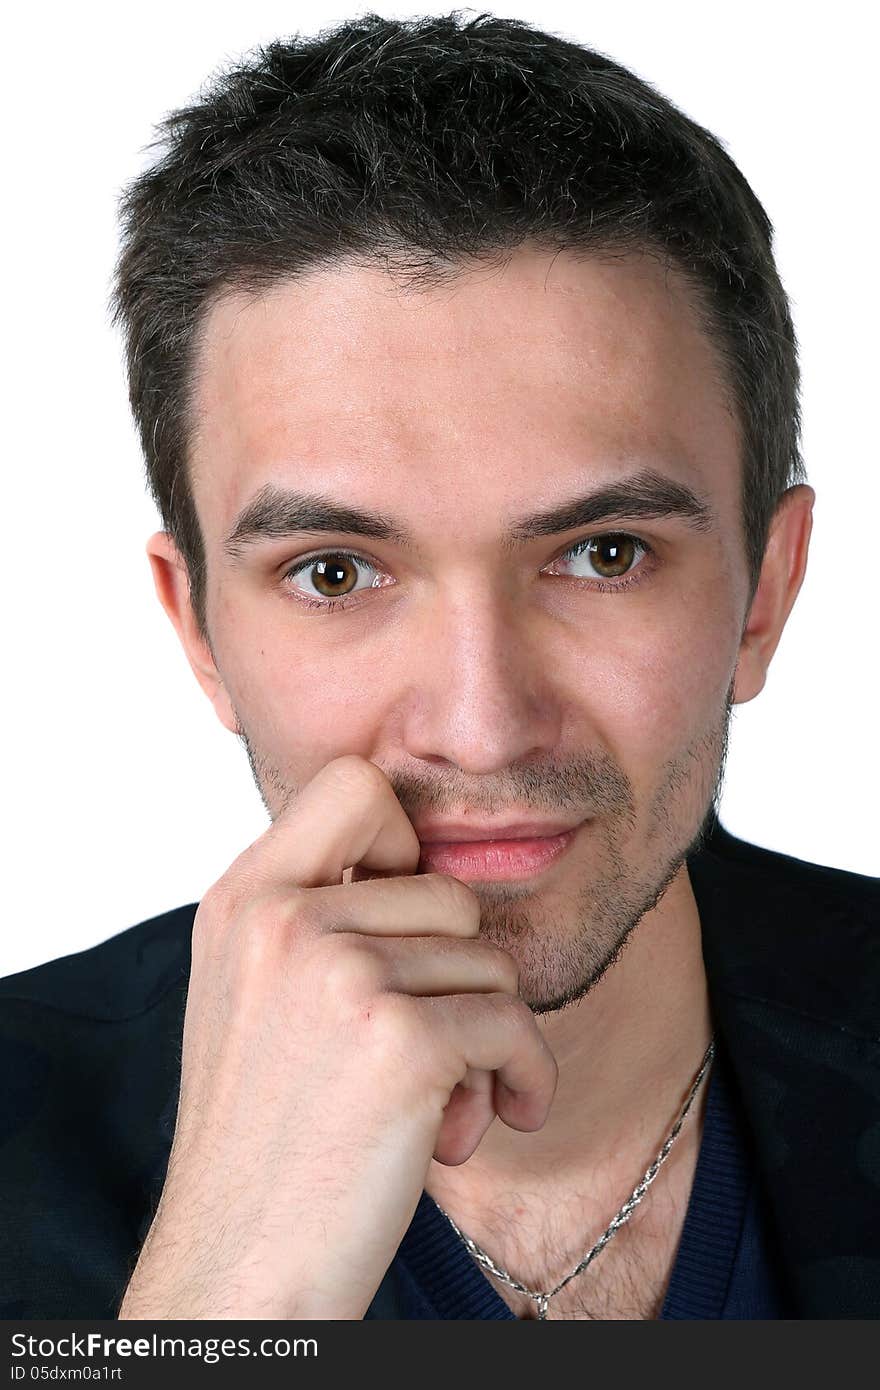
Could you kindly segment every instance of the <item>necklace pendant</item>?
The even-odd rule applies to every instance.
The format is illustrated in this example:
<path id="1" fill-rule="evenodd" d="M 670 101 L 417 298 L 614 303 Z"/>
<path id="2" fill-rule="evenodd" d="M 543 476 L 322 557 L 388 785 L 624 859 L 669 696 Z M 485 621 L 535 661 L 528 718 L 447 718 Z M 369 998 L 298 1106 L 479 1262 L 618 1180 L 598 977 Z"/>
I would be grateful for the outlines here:
<path id="1" fill-rule="evenodd" d="M 538 1320 L 546 1320 L 549 1300 L 549 1295 L 542 1294 L 537 1297 Z"/>

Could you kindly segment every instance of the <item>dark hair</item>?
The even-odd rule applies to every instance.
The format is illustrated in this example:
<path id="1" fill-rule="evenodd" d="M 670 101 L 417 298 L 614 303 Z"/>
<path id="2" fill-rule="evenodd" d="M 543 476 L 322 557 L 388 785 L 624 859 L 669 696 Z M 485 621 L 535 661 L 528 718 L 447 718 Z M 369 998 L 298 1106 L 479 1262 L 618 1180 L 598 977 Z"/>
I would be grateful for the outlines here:
<path id="1" fill-rule="evenodd" d="M 784 489 L 805 477 L 800 455 L 797 345 L 787 299 L 772 256 L 772 225 L 757 197 L 718 140 L 632 72 L 599 53 L 516 20 L 454 13 L 399 21 L 370 14 L 307 38 L 275 42 L 212 81 L 193 104 L 172 113 L 160 124 L 159 159 L 125 189 L 121 199 L 122 242 L 113 292 L 114 319 L 124 327 L 131 403 L 142 441 L 150 490 L 186 564 L 194 613 L 205 639 L 205 552 L 187 473 L 194 357 L 206 311 L 226 289 L 260 290 L 278 280 L 342 260 L 379 265 L 415 289 L 451 279 L 472 263 L 506 258 L 523 245 L 588 254 L 648 251 L 683 274 L 702 325 L 718 350 L 741 439 L 743 536 L 753 594 L 757 583 L 771 519 Z"/>

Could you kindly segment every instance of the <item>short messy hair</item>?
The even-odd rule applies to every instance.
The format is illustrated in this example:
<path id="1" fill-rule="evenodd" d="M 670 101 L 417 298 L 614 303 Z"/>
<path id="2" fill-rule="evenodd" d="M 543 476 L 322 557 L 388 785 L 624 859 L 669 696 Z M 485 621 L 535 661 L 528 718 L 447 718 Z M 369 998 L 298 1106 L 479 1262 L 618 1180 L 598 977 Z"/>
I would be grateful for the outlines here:
<path id="1" fill-rule="evenodd" d="M 121 244 L 112 294 L 113 319 L 123 327 L 131 405 L 141 439 L 150 491 L 186 565 L 193 613 L 207 640 L 205 549 L 188 475 L 194 359 L 206 312 L 226 290 L 260 291 L 280 280 L 345 260 L 385 268 L 414 290 L 447 281 L 469 267 L 505 259 L 524 246 L 599 255 L 642 251 L 657 256 L 684 276 L 703 327 L 717 349 L 741 443 L 741 519 L 752 595 L 757 584 L 771 520 L 783 491 L 805 477 L 800 451 L 799 370 L 791 310 L 772 255 L 773 228 L 764 208 L 720 142 L 645 81 L 604 54 L 517 20 L 454 11 L 447 16 L 392 20 L 371 13 L 317 34 L 273 42 L 213 78 L 190 105 L 170 113 L 158 127 L 157 159 L 124 190 L 120 202 Z"/>

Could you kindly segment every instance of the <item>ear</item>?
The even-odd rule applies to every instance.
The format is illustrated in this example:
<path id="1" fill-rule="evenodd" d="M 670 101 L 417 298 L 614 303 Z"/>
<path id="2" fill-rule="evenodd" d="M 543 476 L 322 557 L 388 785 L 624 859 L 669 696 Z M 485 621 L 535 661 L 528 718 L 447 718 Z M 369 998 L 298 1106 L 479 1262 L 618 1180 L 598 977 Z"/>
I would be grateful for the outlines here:
<path id="1" fill-rule="evenodd" d="M 765 683 L 768 668 L 804 578 L 812 525 L 812 511 L 816 494 L 809 485 L 800 484 L 786 490 L 778 505 L 771 524 L 758 584 L 741 639 L 735 677 L 733 703 L 746 703 L 760 693 Z"/>
<path id="2" fill-rule="evenodd" d="M 210 700 L 221 723 L 231 732 L 241 735 L 240 726 L 218 671 L 211 648 L 199 631 L 191 601 L 189 578 L 185 562 L 170 534 L 161 530 L 147 541 L 146 552 L 150 562 L 157 596 L 176 631 L 191 667 L 200 685 Z"/>

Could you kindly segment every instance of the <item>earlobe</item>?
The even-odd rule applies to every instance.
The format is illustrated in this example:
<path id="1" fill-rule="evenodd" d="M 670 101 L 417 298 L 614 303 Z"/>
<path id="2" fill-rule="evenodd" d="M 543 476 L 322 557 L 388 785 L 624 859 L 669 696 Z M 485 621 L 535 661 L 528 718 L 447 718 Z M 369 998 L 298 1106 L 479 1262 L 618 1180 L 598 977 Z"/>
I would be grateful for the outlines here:
<path id="1" fill-rule="evenodd" d="M 741 639 L 734 683 L 733 704 L 745 703 L 756 697 L 764 687 L 768 669 L 801 586 L 806 569 L 815 494 L 814 489 L 804 483 L 786 489 L 778 505 L 771 524 L 759 581 L 749 611 Z"/>
<path id="2" fill-rule="evenodd" d="M 232 732 L 240 733 L 238 721 L 216 666 L 210 646 L 199 631 L 191 601 L 189 578 L 185 562 L 170 534 L 161 530 L 149 538 L 146 547 L 156 592 L 160 602 L 176 631 L 188 661 L 202 689 L 211 701 L 222 724 Z"/>

